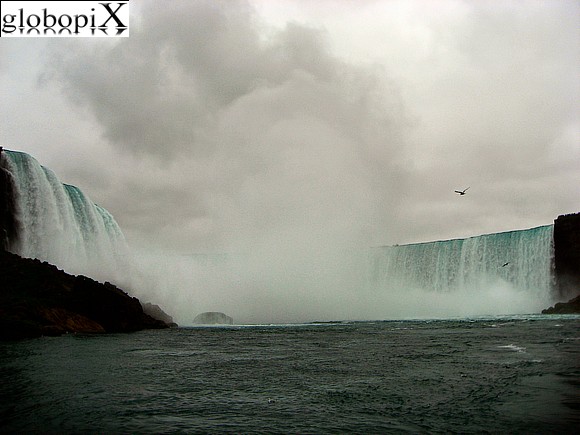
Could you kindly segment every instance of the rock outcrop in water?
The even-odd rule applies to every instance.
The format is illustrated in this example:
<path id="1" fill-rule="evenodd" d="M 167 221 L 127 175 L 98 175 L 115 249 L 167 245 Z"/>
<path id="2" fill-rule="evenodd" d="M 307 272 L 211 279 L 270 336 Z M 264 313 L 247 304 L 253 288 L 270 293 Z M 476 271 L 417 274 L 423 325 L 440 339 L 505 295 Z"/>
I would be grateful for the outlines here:
<path id="1" fill-rule="evenodd" d="M 544 310 L 542 310 L 542 314 L 580 314 L 580 295 L 566 302 L 555 303 L 555 306 L 549 308 Z"/>
<path id="2" fill-rule="evenodd" d="M 216 324 L 233 325 L 233 318 L 223 313 L 219 312 L 205 312 L 196 316 L 194 320 L 194 324 L 205 324 L 209 325 L 212 324 Z"/>
<path id="3" fill-rule="evenodd" d="M 0 250 L 0 282 L 2 286 L 0 293 L 0 340 L 8 340 L 38 337 L 44 335 L 60 335 L 66 333 L 106 333 L 131 332 L 146 329 L 160 329 L 170 327 L 167 323 L 145 314 L 138 299 L 131 297 L 115 286 L 109 283 L 102 284 L 84 276 L 76 276 L 70 275 L 50 264 L 34 259 L 22 258 L 15 254 Z"/>

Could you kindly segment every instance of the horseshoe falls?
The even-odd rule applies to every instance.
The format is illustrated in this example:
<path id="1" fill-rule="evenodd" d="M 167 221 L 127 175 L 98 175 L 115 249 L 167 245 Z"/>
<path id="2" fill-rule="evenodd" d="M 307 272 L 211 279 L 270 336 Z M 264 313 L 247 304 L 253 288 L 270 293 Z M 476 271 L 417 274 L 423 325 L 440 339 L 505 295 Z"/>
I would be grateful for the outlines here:
<path id="1" fill-rule="evenodd" d="M 554 294 L 552 225 L 532 229 L 454 240 L 398 246 L 310 252 L 288 255 L 278 252 L 237 254 L 214 256 L 178 256 L 156 255 L 142 259 L 145 276 L 136 288 L 145 289 L 148 283 L 154 283 L 155 299 L 172 314 L 179 324 L 191 324 L 194 314 L 209 311 L 222 311 L 241 323 L 288 323 L 342 320 L 426 319 L 539 313 L 543 309 L 553 304 Z M 154 296 L 147 294 L 146 300 Z"/>
<path id="2" fill-rule="evenodd" d="M 0 216 L 3 247 L 22 256 L 36 258 L 54 264 L 70 273 L 86 275 L 98 280 L 115 282 L 143 298 L 161 303 L 180 324 L 188 324 L 195 314 L 206 311 L 223 311 L 242 323 L 270 323 L 344 319 L 350 320 L 399 319 L 537 313 L 555 301 L 554 264 L 554 225 L 453 240 L 342 251 L 328 245 L 314 252 L 292 249 L 236 254 L 176 256 L 169 253 L 130 252 L 119 227 L 109 212 L 94 203 L 79 188 L 60 182 L 55 174 L 26 153 L 3 150 L 0 154 L 1 189 Z"/>
<path id="3" fill-rule="evenodd" d="M 7 249 L 24 257 L 36 258 L 54 264 L 70 273 L 88 275 L 97 279 L 110 280 L 115 277 L 126 257 L 127 249 L 123 234 L 111 214 L 103 208 L 95 204 L 77 187 L 61 183 L 51 170 L 42 166 L 31 156 L 22 152 L 3 150 L 0 156 L 2 168 L 9 174 L 14 206 L 15 233 L 8 244 Z"/>
<path id="4" fill-rule="evenodd" d="M 462 239 L 372 248 L 370 255 L 370 286 L 374 292 L 395 293 L 400 296 L 400 300 L 394 301 L 396 306 L 406 305 L 419 316 L 431 313 L 443 316 L 458 315 L 511 314 L 537 312 L 552 301 L 555 289 L 554 270 L 553 224 L 529 229 L 497 233 Z"/>

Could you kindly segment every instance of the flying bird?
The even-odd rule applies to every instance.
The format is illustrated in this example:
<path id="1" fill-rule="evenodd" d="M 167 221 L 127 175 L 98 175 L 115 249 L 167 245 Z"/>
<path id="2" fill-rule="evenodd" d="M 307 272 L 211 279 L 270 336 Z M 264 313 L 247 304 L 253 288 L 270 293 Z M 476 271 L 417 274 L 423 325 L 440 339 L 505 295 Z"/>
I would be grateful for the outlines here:
<path id="1" fill-rule="evenodd" d="M 507 262 L 505 263 L 500 267 L 505 267 L 511 263 Z"/>
<path id="2" fill-rule="evenodd" d="M 467 190 L 470 188 L 468 187 L 463 190 L 464 191 L 455 190 L 455 193 L 459 194 L 461 196 L 465 195 Z"/>

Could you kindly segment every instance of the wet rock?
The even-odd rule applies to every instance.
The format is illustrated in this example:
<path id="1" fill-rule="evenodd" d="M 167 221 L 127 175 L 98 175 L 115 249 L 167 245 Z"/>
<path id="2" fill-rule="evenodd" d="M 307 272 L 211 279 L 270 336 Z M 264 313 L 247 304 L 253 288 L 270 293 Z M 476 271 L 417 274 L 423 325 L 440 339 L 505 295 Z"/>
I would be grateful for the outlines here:
<path id="1" fill-rule="evenodd" d="M 580 213 L 574 213 L 565 215 L 558 216 L 554 223 L 554 256 L 555 276 L 560 297 L 563 301 L 580 293 Z"/>
<path id="2" fill-rule="evenodd" d="M 8 340 L 37 337 L 44 335 L 59 335 L 65 333 L 105 333 L 130 332 L 145 329 L 158 329 L 170 327 L 167 323 L 145 314 L 138 299 L 134 298 L 110 283 L 102 284 L 84 276 L 76 276 L 70 275 L 50 264 L 34 259 L 23 258 L 15 254 L 0 250 L 0 339 Z"/>
<path id="3" fill-rule="evenodd" d="M 194 324 L 206 324 L 210 325 L 214 324 L 218 324 L 233 325 L 233 318 L 223 313 L 219 312 L 205 312 L 196 316 L 194 320 Z"/>
<path id="4" fill-rule="evenodd" d="M 142 307 L 144 312 L 148 315 L 153 318 L 164 322 L 172 327 L 177 327 L 178 325 L 174 321 L 172 317 L 166 313 L 157 305 L 150 303 L 142 303 Z"/>
<path id="5" fill-rule="evenodd" d="M 580 295 L 572 299 L 567 302 L 563 302 L 557 303 L 554 306 L 544 310 L 542 310 L 542 314 L 580 314 Z"/>

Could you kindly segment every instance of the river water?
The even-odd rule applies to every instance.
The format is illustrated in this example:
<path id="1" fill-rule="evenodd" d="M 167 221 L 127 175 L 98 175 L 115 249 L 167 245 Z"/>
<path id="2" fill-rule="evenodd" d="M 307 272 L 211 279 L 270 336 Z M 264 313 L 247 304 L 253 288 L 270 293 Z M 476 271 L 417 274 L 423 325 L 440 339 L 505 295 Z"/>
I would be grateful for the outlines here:
<path id="1" fill-rule="evenodd" d="M 427 320 L 185 328 L 114 335 L 72 335 L 0 344 L 0 433 L 372 433 L 573 433 L 580 425 L 580 316 L 544 316 L 534 315 L 469 319 Z"/>

